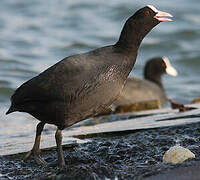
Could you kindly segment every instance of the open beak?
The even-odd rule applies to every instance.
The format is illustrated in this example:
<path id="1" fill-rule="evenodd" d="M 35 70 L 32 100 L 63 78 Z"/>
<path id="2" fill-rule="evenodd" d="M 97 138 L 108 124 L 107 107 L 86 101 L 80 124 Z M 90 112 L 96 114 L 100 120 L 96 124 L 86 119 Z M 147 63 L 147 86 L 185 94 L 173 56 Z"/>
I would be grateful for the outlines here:
<path id="1" fill-rule="evenodd" d="M 173 20 L 170 19 L 165 17 L 174 17 L 170 14 L 162 11 L 157 11 L 156 15 L 153 17 L 159 21 L 169 21 L 169 22 Z"/>

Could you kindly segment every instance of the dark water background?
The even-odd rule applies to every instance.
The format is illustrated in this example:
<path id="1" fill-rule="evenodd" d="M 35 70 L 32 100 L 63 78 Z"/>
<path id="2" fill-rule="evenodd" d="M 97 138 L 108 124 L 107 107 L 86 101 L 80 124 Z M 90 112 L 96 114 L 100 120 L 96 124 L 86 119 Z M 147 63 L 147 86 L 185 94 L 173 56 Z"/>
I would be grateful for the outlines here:
<path id="1" fill-rule="evenodd" d="M 200 72 L 200 0 L 177 0 L 163 1 L 157 0 L 153 1 L 129 0 L 100 0 L 51 0 L 47 1 L 41 0 L 1 0 L 0 5 L 0 113 L 0 143 L 11 137 L 10 134 L 14 136 L 32 136 L 33 130 L 29 131 L 28 126 L 32 128 L 32 121 L 29 122 L 14 118 L 7 118 L 3 115 L 10 104 L 9 98 L 15 89 L 25 81 L 36 75 L 63 58 L 70 55 L 85 52 L 103 46 L 112 44 L 117 41 L 123 25 L 127 18 L 133 14 L 136 10 L 148 4 L 154 5 L 158 10 L 162 10 L 171 13 L 174 17 L 172 23 L 164 22 L 155 27 L 142 43 L 138 56 L 136 64 L 131 74 L 133 76 L 142 77 L 143 66 L 148 59 L 155 56 L 167 56 L 179 73 L 178 77 L 170 77 L 166 75 L 163 79 L 168 96 L 176 100 L 181 103 L 189 103 L 196 97 L 200 96 L 200 80 L 199 76 Z M 27 133 L 21 135 L 22 131 Z"/>

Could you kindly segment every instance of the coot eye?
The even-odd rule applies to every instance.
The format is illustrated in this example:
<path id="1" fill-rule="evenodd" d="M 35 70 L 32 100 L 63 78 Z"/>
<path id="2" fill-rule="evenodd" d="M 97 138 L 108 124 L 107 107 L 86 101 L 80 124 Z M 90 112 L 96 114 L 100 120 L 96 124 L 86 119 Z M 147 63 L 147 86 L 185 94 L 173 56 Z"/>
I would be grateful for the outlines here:
<path id="1" fill-rule="evenodd" d="M 147 15 L 151 14 L 149 13 L 151 12 L 147 10 L 145 13 Z"/>
<path id="2" fill-rule="evenodd" d="M 162 65 L 165 69 L 166 67 L 166 65 L 163 61 Z"/>

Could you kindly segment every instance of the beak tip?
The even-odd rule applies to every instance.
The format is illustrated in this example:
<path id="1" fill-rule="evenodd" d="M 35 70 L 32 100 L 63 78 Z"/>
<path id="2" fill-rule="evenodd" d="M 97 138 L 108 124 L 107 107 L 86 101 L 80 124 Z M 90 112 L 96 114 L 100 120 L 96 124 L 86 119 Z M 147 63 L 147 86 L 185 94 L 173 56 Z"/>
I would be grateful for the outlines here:
<path id="1" fill-rule="evenodd" d="M 174 21 L 168 18 L 165 17 L 171 17 L 169 18 L 174 17 L 169 13 L 161 11 L 158 11 L 156 15 L 153 17 L 155 18 L 159 21 L 168 21 L 169 22 Z"/>

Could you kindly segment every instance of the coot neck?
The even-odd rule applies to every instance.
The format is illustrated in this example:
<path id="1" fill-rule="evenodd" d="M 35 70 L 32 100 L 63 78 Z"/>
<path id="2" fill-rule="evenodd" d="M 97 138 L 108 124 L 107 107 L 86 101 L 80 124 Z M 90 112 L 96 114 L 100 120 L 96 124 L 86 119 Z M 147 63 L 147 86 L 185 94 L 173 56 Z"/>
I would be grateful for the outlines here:
<path id="1" fill-rule="evenodd" d="M 145 79 L 150 81 L 156 84 L 161 88 L 164 89 L 162 82 L 162 78 L 160 74 L 153 74 L 149 75 L 148 73 L 144 73 L 144 77 Z"/>
<path id="2" fill-rule="evenodd" d="M 135 53 L 137 54 L 138 49 L 143 39 L 146 35 L 152 28 L 149 27 L 144 24 L 144 22 L 139 21 L 141 20 L 136 20 L 132 15 L 126 22 L 122 30 L 118 41 L 115 45 L 115 46 L 119 48 L 124 52 L 129 54 L 133 54 Z"/>

